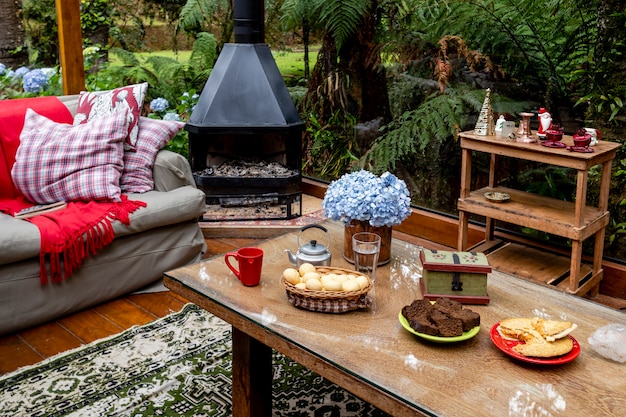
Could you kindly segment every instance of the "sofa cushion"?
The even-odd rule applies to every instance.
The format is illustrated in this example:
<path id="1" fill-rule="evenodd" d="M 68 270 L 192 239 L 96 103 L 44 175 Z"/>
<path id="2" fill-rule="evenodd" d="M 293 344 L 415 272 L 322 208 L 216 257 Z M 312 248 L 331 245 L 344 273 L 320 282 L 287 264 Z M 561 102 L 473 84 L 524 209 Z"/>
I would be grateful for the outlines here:
<path id="1" fill-rule="evenodd" d="M 141 117 L 139 123 L 139 132 L 136 144 L 134 150 L 124 150 L 124 167 L 120 183 L 121 191 L 127 193 L 141 193 L 149 191 L 154 188 L 154 183 L 152 171 L 157 152 L 165 146 L 182 128 L 184 124 L 180 122 L 151 119 L 146 117 Z"/>
<path id="2" fill-rule="evenodd" d="M 123 108 L 128 109 L 128 133 L 124 143 L 126 149 L 134 149 L 138 138 L 139 120 L 146 93 L 148 87 L 148 83 L 140 83 L 111 90 L 94 92 L 81 92 L 78 103 L 78 107 L 74 116 L 74 125 L 83 124 L 96 119 L 106 116 Z"/>
<path id="3" fill-rule="evenodd" d="M 133 234 L 186 221 L 194 221 L 202 215 L 205 209 L 205 198 L 204 193 L 193 186 L 187 185 L 167 192 L 151 191 L 140 194 L 128 194 L 129 200 L 139 200 L 145 202 L 147 206 L 130 214 L 130 225 L 125 225 L 117 221 L 112 223 L 116 238 Z M 2 232 L 0 242 L 0 265 L 24 260 L 39 256 L 40 248 L 40 236 L 38 228 L 34 225 L 24 220 L 18 220 L 9 215 L 0 213 L 0 228 Z"/>
<path id="4" fill-rule="evenodd" d="M 121 201 L 119 182 L 123 167 L 123 141 L 126 136 L 128 126 L 126 109 L 86 124 L 75 126 L 68 124 L 56 123 L 28 108 L 24 127 L 20 136 L 21 142 L 16 154 L 16 161 L 12 170 L 12 179 L 17 189 L 32 202 L 42 204 L 60 201 Z"/>
<path id="5" fill-rule="evenodd" d="M 169 191 L 182 186 L 190 185 L 196 187 L 195 180 L 189 166 L 188 160 L 180 154 L 165 149 L 158 152 L 155 159 L 153 168 L 154 188 L 157 191 Z"/>
<path id="6" fill-rule="evenodd" d="M 39 257 L 40 247 L 40 235 L 38 227 L 28 221 L 15 219 L 11 215 L 0 213 L 0 230 L 2 230 L 2 237 L 0 240 L 0 265 L 7 264 L 35 257 Z"/>
<path id="7" fill-rule="evenodd" d="M 123 236 L 148 230 L 154 228 L 186 221 L 197 221 L 199 217 L 203 215 L 206 210 L 205 199 L 205 194 L 200 190 L 192 186 L 184 186 L 167 192 L 151 191 L 145 193 L 137 194 L 132 193 L 127 195 L 129 200 L 139 200 L 145 202 L 147 206 L 130 215 L 131 220 L 130 225 L 125 225 L 119 222 L 113 222 L 113 228 L 116 237 Z"/>

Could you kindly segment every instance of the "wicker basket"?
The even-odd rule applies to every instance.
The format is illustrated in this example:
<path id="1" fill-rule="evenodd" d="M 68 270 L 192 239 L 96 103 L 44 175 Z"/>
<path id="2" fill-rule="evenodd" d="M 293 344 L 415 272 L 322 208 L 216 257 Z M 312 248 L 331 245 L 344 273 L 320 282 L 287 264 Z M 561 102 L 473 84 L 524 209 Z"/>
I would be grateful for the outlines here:
<path id="1" fill-rule="evenodd" d="M 367 294 L 372 286 L 371 280 L 366 276 L 368 279 L 368 285 L 360 290 L 354 291 L 321 291 L 298 288 L 281 277 L 281 281 L 285 288 L 287 295 L 289 301 L 297 307 L 303 308 L 308 310 L 332 313 L 339 313 L 371 306 L 371 299 Z M 316 267 L 316 271 L 323 275 L 331 273 L 338 274 L 346 274 L 361 275 L 352 270 L 332 267 Z"/>

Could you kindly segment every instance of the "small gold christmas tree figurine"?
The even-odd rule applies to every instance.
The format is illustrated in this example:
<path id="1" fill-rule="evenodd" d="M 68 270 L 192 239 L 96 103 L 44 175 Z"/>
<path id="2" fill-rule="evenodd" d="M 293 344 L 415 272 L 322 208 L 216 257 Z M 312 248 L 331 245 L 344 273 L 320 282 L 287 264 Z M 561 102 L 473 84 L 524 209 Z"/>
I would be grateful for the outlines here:
<path id="1" fill-rule="evenodd" d="M 486 91 L 486 96 L 483 103 L 477 122 L 475 126 L 474 133 L 481 136 L 489 136 L 495 134 L 495 129 L 493 115 L 490 100 L 490 91 L 489 87 Z"/>

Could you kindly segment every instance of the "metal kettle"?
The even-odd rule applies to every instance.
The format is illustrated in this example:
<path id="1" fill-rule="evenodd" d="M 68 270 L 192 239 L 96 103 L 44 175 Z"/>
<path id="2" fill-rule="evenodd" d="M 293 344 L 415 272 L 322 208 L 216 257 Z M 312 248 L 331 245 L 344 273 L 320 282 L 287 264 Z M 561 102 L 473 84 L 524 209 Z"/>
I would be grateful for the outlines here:
<path id="1" fill-rule="evenodd" d="M 320 225 L 312 224 L 303 227 L 298 235 L 298 250 L 296 254 L 292 253 L 290 249 L 284 249 L 288 254 L 289 261 L 298 267 L 304 263 L 310 263 L 316 266 L 329 266 L 331 262 L 331 254 L 329 249 L 330 245 L 330 235 L 327 230 L 327 229 Z M 311 240 L 307 243 L 303 245 L 300 244 L 302 233 L 311 228 L 317 228 L 325 232 L 328 238 L 327 247 L 315 240 Z"/>

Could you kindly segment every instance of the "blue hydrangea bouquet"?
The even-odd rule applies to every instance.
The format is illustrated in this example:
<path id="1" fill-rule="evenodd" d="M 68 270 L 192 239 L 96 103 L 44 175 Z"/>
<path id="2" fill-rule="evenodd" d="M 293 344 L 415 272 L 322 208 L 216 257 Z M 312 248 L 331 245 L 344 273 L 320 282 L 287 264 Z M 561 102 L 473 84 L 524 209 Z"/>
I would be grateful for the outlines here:
<path id="1" fill-rule="evenodd" d="M 400 225 L 410 214 L 410 194 L 404 181 L 399 179 L 394 175 L 388 172 L 378 176 L 366 170 L 361 170 L 356 172 L 346 174 L 331 183 L 326 191 L 322 204 L 326 217 L 335 220 L 341 220 L 347 224 L 354 220 L 363 221 L 369 221 L 370 225 L 375 227 Z"/>

